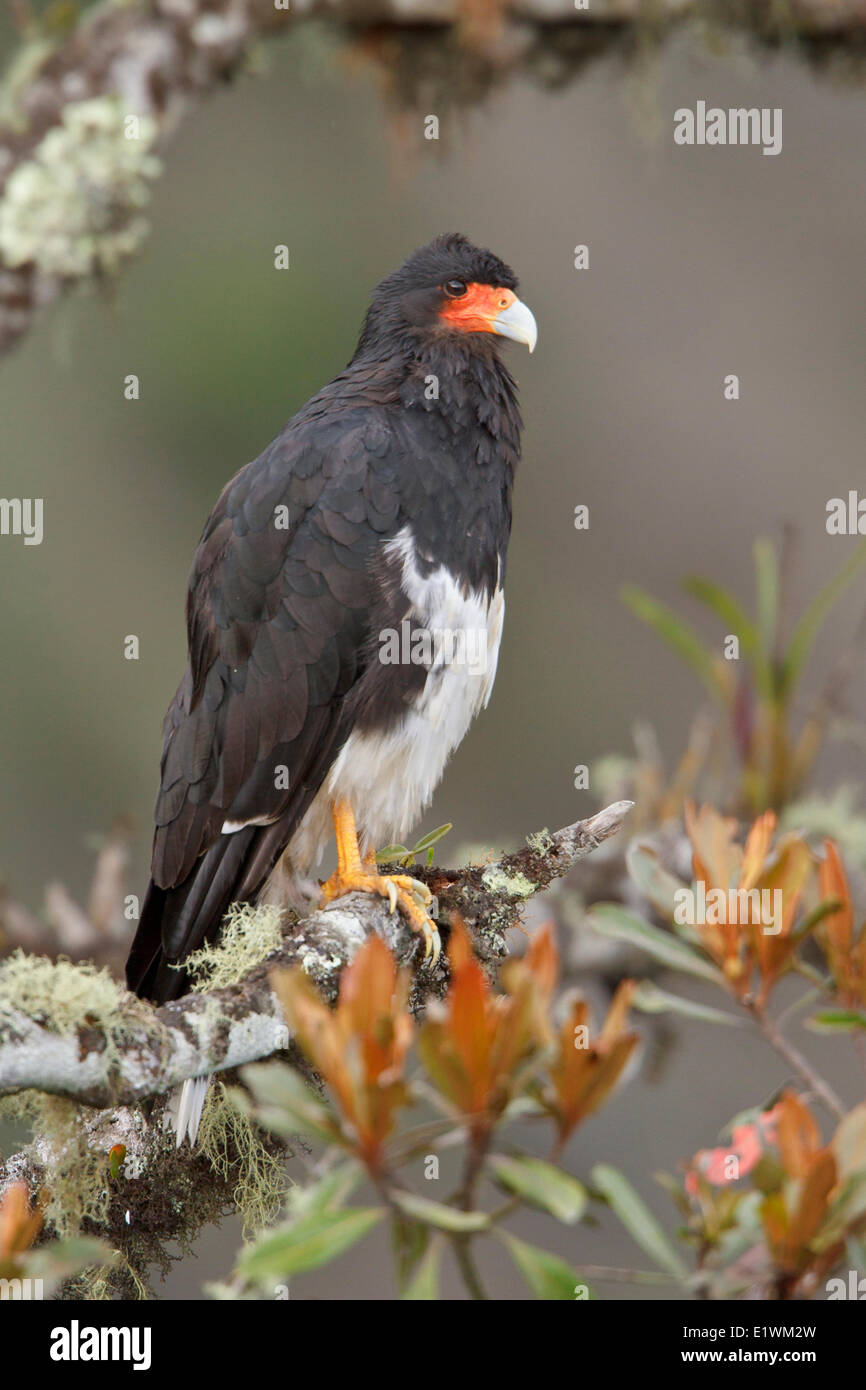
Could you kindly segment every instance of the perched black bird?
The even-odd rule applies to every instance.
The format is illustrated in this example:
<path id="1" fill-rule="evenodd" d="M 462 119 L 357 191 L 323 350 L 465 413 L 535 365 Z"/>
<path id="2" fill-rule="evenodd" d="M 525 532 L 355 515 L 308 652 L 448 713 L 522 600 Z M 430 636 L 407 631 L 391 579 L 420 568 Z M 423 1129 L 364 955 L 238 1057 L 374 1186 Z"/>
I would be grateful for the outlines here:
<path id="1" fill-rule="evenodd" d="M 516 296 L 516 276 L 496 256 L 454 233 L 419 249 L 376 288 L 351 363 L 294 416 L 267 449 L 228 483 L 207 523 L 194 559 L 187 598 L 189 664 L 166 718 L 150 886 L 127 965 L 127 983 L 138 995 L 160 1002 L 183 995 L 189 983 L 178 963 L 217 934 L 230 903 L 257 901 L 280 858 L 291 874 L 304 875 L 321 857 L 334 815 L 339 868 L 324 886 L 326 899 L 357 889 L 385 894 L 425 936 L 427 955 L 440 951 L 426 888 L 407 876 L 379 876 L 373 857 L 376 846 L 403 838 L 433 795 L 448 758 L 491 693 L 505 609 L 502 590 L 521 428 L 514 381 L 499 357 L 499 337 L 535 346 L 534 316 Z M 194 1134 L 204 1093 L 182 1104 L 178 1132 Z"/>

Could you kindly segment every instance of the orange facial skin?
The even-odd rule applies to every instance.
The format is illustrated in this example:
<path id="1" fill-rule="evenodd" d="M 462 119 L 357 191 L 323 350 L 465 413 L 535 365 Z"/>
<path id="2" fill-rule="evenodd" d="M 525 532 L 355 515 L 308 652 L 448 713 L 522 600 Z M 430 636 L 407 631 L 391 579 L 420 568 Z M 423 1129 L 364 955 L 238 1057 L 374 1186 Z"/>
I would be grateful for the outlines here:
<path id="1" fill-rule="evenodd" d="M 509 289 L 478 283 L 469 283 L 465 295 L 447 300 L 439 311 L 439 318 L 451 327 L 467 332 L 495 332 L 494 321 L 497 315 L 516 301 L 516 294 Z"/>

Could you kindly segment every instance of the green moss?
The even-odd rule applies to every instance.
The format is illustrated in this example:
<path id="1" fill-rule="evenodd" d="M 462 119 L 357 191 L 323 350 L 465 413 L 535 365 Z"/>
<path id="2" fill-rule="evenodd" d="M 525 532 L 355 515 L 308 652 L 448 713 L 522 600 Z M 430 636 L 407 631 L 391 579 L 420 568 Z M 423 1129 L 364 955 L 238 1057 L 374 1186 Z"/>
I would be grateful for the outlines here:
<path id="1" fill-rule="evenodd" d="M 238 983 L 282 945 L 282 909 L 272 905 L 254 907 L 248 904 L 236 904 L 230 910 L 223 923 L 219 939 L 215 944 L 206 944 L 187 958 L 184 965 L 192 980 L 192 990 L 199 992 L 205 992 Z"/>
<path id="2" fill-rule="evenodd" d="M 198 1148 L 222 1181 L 235 1177 L 233 1197 L 237 1211 L 242 1220 L 244 1239 L 252 1238 L 270 1223 L 282 1208 L 289 1186 L 284 1156 L 265 1147 L 260 1133 L 249 1118 L 230 1102 L 223 1082 L 213 1082 L 209 1090 L 198 1135 Z"/>

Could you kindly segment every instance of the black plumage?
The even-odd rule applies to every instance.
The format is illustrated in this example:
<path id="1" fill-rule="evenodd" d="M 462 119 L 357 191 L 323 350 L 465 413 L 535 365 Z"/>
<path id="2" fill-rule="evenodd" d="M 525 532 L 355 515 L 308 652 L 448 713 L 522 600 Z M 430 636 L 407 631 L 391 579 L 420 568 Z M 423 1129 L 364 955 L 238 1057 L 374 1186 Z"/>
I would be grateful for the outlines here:
<path id="1" fill-rule="evenodd" d="M 424 665 L 384 665 L 376 657 L 377 636 L 413 612 L 390 541 L 409 536 L 420 583 L 444 569 L 460 590 L 491 600 L 503 583 L 521 425 L 512 377 L 499 358 L 497 332 L 460 331 L 441 316 L 448 283 L 501 287 L 513 301 L 516 278 L 496 257 L 455 234 L 418 250 L 376 289 L 351 363 L 293 417 L 273 442 L 228 483 L 205 527 L 193 563 L 187 600 L 189 665 L 165 718 L 161 784 L 156 807 L 151 879 L 126 971 L 130 988 L 155 1001 L 178 997 L 188 986 L 179 962 L 216 933 L 231 902 L 255 900 L 293 838 L 351 733 L 386 729 L 421 697 L 430 673 Z"/>

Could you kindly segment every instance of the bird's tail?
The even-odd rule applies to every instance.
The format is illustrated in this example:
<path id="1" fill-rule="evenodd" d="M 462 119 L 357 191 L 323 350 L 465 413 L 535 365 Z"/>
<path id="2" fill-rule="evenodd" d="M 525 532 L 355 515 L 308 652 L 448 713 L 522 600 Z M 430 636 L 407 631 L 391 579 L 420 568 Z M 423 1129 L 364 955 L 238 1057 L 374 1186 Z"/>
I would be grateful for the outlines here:
<path id="1" fill-rule="evenodd" d="M 187 1137 L 191 1148 L 195 1144 L 211 1076 L 203 1076 L 186 1080 L 171 1096 L 165 1113 L 168 1126 L 174 1129 L 176 1134 L 176 1148 L 179 1149 Z"/>
<path id="2" fill-rule="evenodd" d="M 143 902 L 139 923 L 126 966 L 127 987 L 141 997 L 160 1005 L 179 998 L 188 990 L 190 982 L 183 963 L 191 953 L 217 937 L 224 916 L 233 902 L 255 902 L 286 844 L 289 830 L 278 823 L 262 826 L 249 825 L 235 832 L 222 834 L 201 857 L 184 880 L 166 889 L 151 881 Z M 209 1081 L 207 1076 L 187 1080 L 172 1097 L 166 1111 L 168 1124 L 176 1131 L 178 1149 L 187 1137 L 192 1145 L 196 1140 Z"/>
<path id="3" fill-rule="evenodd" d="M 151 881 L 143 903 L 138 929 L 127 963 L 127 984 L 135 993 L 158 1004 L 178 998 L 188 989 L 188 979 L 181 962 L 205 941 L 214 939 L 230 903 L 239 899 L 254 833 L 251 828 L 232 837 L 223 836 L 179 886 L 164 890 Z M 191 1146 L 195 1145 L 210 1078 L 205 1076 L 189 1079 L 171 1094 L 165 1113 L 166 1126 L 175 1130 L 178 1150 L 187 1138 Z"/>
<path id="4" fill-rule="evenodd" d="M 181 997 L 189 989 L 189 981 L 181 965 L 189 954 L 217 936 L 223 918 L 231 903 L 254 900 L 270 866 L 268 862 L 261 869 L 257 861 L 258 841 L 263 832 L 251 825 L 235 833 L 222 835 L 198 861 L 184 880 L 171 888 L 163 888 L 151 881 L 144 899 L 138 927 L 126 966 L 127 985 L 131 991 L 158 1004 Z"/>

